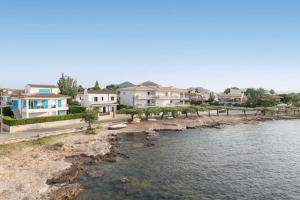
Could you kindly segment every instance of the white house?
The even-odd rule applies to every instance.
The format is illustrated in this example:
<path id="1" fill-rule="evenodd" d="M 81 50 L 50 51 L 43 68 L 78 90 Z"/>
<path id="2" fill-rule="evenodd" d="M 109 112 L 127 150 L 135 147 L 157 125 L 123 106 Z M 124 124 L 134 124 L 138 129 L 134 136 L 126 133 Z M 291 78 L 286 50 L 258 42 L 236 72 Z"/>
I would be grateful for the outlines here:
<path id="1" fill-rule="evenodd" d="M 243 91 L 238 89 L 230 89 L 230 92 L 228 94 L 222 93 L 217 95 L 219 104 L 222 104 L 227 105 L 225 104 L 234 105 L 240 105 L 246 102 L 247 100 L 247 98 Z"/>
<path id="2" fill-rule="evenodd" d="M 76 99 L 81 105 L 81 106 L 88 107 L 92 107 L 98 109 L 100 113 L 108 113 L 112 112 L 112 113 L 116 112 L 117 108 L 117 93 L 116 91 L 106 90 L 89 90 L 85 89 L 84 92 L 80 93 L 77 94 Z"/>
<path id="3" fill-rule="evenodd" d="M 23 91 L 24 90 L 14 89 L 4 88 L 0 88 L 0 92 L 2 93 L 2 100 L 0 102 L 0 107 L 2 102 L 2 107 L 6 107 L 11 106 L 11 99 L 12 95 L 17 95 L 22 93 Z"/>
<path id="4" fill-rule="evenodd" d="M 183 89 L 179 89 L 174 87 L 150 86 L 147 86 L 140 85 L 132 87 L 124 88 L 119 89 L 119 92 L 120 104 L 122 104 L 135 107 L 153 107 L 158 106 L 156 107 L 171 106 L 180 106 L 188 104 L 189 98 L 188 93 L 187 95 L 187 90 Z"/>
<path id="5" fill-rule="evenodd" d="M 24 92 L 11 96 L 12 105 L 12 109 L 16 118 L 26 118 L 46 116 L 59 115 L 63 115 L 67 114 L 68 109 L 67 100 L 70 97 L 63 95 L 59 94 L 59 88 L 54 85 L 44 85 L 28 84 L 25 88 Z"/>

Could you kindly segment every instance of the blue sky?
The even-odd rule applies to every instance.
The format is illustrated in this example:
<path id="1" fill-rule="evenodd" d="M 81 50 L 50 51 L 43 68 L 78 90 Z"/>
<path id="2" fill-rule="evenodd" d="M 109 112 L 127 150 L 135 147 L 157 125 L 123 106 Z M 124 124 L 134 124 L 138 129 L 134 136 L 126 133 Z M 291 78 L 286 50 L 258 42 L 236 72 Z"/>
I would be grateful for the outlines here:
<path id="1" fill-rule="evenodd" d="M 94 0 L 53 0 L 49 1 L 31 0 L 0 0 L 0 86 L 17 88 L 22 87 L 27 83 L 56 83 L 61 73 L 70 75 L 77 79 L 79 83 L 86 87 L 92 86 L 97 79 L 102 86 L 111 83 L 119 83 L 128 80 L 135 83 L 151 80 L 164 85 L 174 85 L 179 87 L 202 86 L 213 90 L 220 91 L 229 86 L 273 88 L 280 91 L 300 89 L 300 0 L 250 0 L 246 1 L 236 0 L 176 0 L 112 0 L 108 1 Z"/>

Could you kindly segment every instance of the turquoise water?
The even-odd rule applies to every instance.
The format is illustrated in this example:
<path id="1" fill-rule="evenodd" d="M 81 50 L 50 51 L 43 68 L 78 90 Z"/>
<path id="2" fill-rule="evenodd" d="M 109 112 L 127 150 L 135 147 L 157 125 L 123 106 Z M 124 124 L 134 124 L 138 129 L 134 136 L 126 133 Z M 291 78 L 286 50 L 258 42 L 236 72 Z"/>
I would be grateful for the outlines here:
<path id="1" fill-rule="evenodd" d="M 200 200 L 205 199 L 300 199 L 300 120 L 291 121 L 274 121 L 251 125 L 245 125 L 227 126 L 222 129 L 206 129 L 188 130 L 184 132 L 171 132 L 161 133 L 159 140 L 148 142 L 143 135 L 133 136 L 122 135 L 120 151 L 131 158 L 121 160 L 116 163 L 101 163 L 85 166 L 89 170 L 97 173 L 83 173 L 77 181 L 84 186 L 84 190 L 77 199 L 82 200 L 88 199 L 93 200 L 114 200 L 167 199 L 171 200 L 182 199 Z M 130 178 L 130 183 L 123 183 L 119 180 L 125 177 Z"/>

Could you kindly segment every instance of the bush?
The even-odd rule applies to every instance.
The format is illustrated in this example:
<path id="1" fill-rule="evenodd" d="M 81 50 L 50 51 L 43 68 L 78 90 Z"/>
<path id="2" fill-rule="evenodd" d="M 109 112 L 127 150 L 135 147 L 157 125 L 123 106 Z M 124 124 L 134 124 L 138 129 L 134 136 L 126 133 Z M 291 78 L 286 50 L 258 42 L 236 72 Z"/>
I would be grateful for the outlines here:
<path id="1" fill-rule="evenodd" d="M 117 106 L 117 110 L 126 109 L 131 109 L 134 107 L 122 104 L 118 104 Z"/>
<path id="2" fill-rule="evenodd" d="M 77 101 L 73 99 L 67 99 L 67 102 L 69 106 L 80 106 L 80 103 Z"/>
<path id="3" fill-rule="evenodd" d="M 86 134 L 91 135 L 96 135 L 97 134 L 96 130 L 92 128 L 93 129 L 88 129 L 86 130 Z"/>
<path id="4" fill-rule="evenodd" d="M 56 116 L 38 117 L 30 118 L 14 119 L 8 116 L 4 116 L 3 119 L 4 124 L 8 125 L 9 126 L 14 126 L 21 125 L 32 124 L 48 122 L 59 121 L 75 119 L 79 119 L 81 118 L 81 114 L 79 112 L 78 114 L 60 115 Z"/>
<path id="5" fill-rule="evenodd" d="M 69 106 L 69 113 L 72 114 L 81 113 L 86 111 L 86 107 L 79 106 L 75 106 L 71 105 L 73 106 Z"/>
<path id="6" fill-rule="evenodd" d="M 14 116 L 14 114 L 10 107 L 3 107 L 3 116 L 15 117 Z"/>
<path id="7" fill-rule="evenodd" d="M 60 148 L 64 146 L 64 142 L 60 141 L 61 142 L 57 142 L 52 146 Z"/>

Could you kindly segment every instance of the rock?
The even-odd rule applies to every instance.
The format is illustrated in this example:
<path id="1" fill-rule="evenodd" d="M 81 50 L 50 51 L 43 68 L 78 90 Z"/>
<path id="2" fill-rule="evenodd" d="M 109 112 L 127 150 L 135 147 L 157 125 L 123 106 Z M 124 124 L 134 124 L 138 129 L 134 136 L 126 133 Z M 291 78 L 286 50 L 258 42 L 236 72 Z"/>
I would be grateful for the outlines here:
<path id="1" fill-rule="evenodd" d="M 103 175 L 104 173 L 104 171 L 102 169 L 98 168 L 92 168 L 94 169 L 90 169 L 86 171 L 86 175 L 87 174 L 91 177 L 99 177 Z"/>
<path id="2" fill-rule="evenodd" d="M 124 184 L 132 182 L 134 179 L 134 177 L 127 176 L 122 178 L 121 177 L 120 182 Z"/>
<path id="3" fill-rule="evenodd" d="M 73 199 L 79 195 L 82 190 L 82 189 L 79 184 L 71 184 L 67 185 L 59 187 L 49 194 L 46 195 L 41 197 L 41 199 L 54 200 L 69 200 Z"/>
<path id="4" fill-rule="evenodd" d="M 73 183 L 74 181 L 78 176 L 82 170 L 82 167 L 78 165 L 74 164 L 70 166 L 72 167 L 65 170 L 59 174 L 56 175 L 52 178 L 47 180 L 46 183 L 49 185 L 59 184 L 66 183 Z"/>

